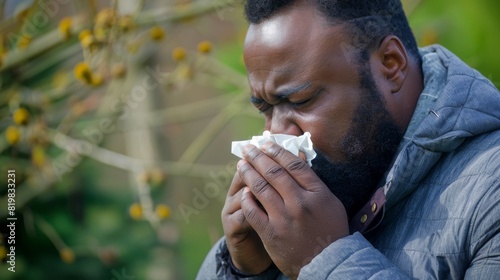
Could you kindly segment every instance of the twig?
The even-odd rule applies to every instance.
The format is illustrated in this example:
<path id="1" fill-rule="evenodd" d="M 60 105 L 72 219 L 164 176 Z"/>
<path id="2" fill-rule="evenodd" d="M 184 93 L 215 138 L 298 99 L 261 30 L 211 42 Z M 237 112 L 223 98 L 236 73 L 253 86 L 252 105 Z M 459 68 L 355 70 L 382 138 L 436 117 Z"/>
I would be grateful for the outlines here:
<path id="1" fill-rule="evenodd" d="M 25 81 L 30 79 L 42 73 L 48 69 L 54 66 L 70 59 L 74 57 L 81 51 L 81 47 L 78 45 L 73 45 L 66 48 L 62 49 L 57 48 L 49 55 L 43 57 L 43 60 L 39 59 L 32 63 L 28 63 L 22 66 L 18 73 L 16 77 L 19 81 Z"/>
<path id="2" fill-rule="evenodd" d="M 168 161 L 164 161 L 153 163 L 152 162 L 133 158 L 93 145 L 91 152 L 85 155 L 95 160 L 108 165 L 121 169 L 134 172 L 139 172 L 152 166 L 158 166 L 164 168 L 169 174 L 174 175 L 196 177 L 208 177 L 209 171 L 219 170 L 224 167 L 216 165 L 188 164 Z M 74 139 L 59 133 L 52 133 L 52 137 L 54 145 L 68 152 L 73 153 L 78 150 L 78 147 L 88 146 L 90 143 L 86 141 Z"/>
<path id="3" fill-rule="evenodd" d="M 246 96 L 244 94 L 240 94 L 233 99 L 231 104 L 229 105 L 214 118 L 208 125 L 200 134 L 197 139 L 193 142 L 191 144 L 180 158 L 180 162 L 189 163 L 194 163 L 212 140 L 213 140 L 223 127 L 235 116 L 236 116 L 243 107 L 247 105 L 240 101 Z"/>
<path id="4" fill-rule="evenodd" d="M 223 170 L 226 166 L 220 165 L 189 164 L 178 162 L 171 162 L 167 161 L 155 162 L 145 161 L 128 157 L 96 146 L 91 155 L 87 155 L 92 159 L 111 166 L 129 171 L 133 171 L 146 169 L 155 166 L 164 170 L 170 175 L 204 178 L 208 178 L 211 171 Z M 89 142 L 73 139 L 64 135 L 63 138 L 69 142 L 60 143 L 62 148 L 65 152 L 53 159 L 48 161 L 43 171 L 35 172 L 23 183 L 16 188 L 16 208 L 20 209 L 33 199 L 49 190 L 58 180 L 54 169 L 56 164 L 60 165 L 65 163 L 68 156 L 75 155 L 74 149 L 83 143 L 87 144 Z M 0 207 L 0 217 L 5 217 L 7 214 L 7 207 Z M 0 205 L 7 205 L 7 195 L 0 197 Z M 31 185 L 36 182 L 36 186 Z"/>
<path id="5" fill-rule="evenodd" d="M 239 87 L 247 87 L 248 83 L 247 76 L 237 71 L 215 59 L 212 57 L 208 57 L 207 61 L 210 65 L 205 70 L 213 75 L 224 78 L 228 82 Z"/>
<path id="6" fill-rule="evenodd" d="M 60 251 L 65 248 L 67 247 L 65 243 L 54 228 L 47 222 L 39 216 L 35 216 L 35 219 L 36 223 L 39 227 L 45 234 L 54 245 L 58 251 Z"/>
<path id="7" fill-rule="evenodd" d="M 139 126 L 123 128 L 120 124 L 116 124 L 116 128 L 115 132 L 121 132 L 167 125 L 172 124 L 178 124 L 210 117 L 217 111 L 229 104 L 230 96 L 226 95 L 216 97 L 207 99 L 200 101 L 166 108 L 150 112 L 144 118 L 144 123 Z M 96 123 L 101 119 L 112 117 L 110 116 L 101 116 L 100 118 L 88 117 L 79 118 L 78 121 L 71 125 L 73 130 L 82 131 L 84 128 Z M 261 118 L 254 107 L 248 105 L 247 108 L 242 109 L 237 115 L 247 115 L 252 117 Z M 7 145 L 0 135 L 0 153 L 4 147 L 3 144 Z M 54 113 L 46 119 L 53 119 L 57 118 Z M 129 117 L 134 117 L 135 113 L 130 113 Z M 64 130 L 56 129 L 64 134 L 65 134 Z"/>
<path id="8" fill-rule="evenodd" d="M 159 220 L 157 216 L 155 214 L 153 208 L 153 201 L 151 195 L 149 186 L 144 182 L 138 179 L 136 179 L 137 188 L 139 202 L 144 213 L 144 216 L 148 222 L 152 225 L 153 228 L 157 230 L 159 227 Z M 135 176 L 135 178 L 139 177 Z M 138 175 L 138 173 L 135 174 Z"/>
<path id="9" fill-rule="evenodd" d="M 140 1 L 135 12 L 131 15 L 135 18 L 141 13 L 143 9 L 145 4 L 145 0 L 140 0 Z"/>
<path id="10" fill-rule="evenodd" d="M 201 117 L 205 117 L 207 114 L 212 112 L 216 109 L 228 104 L 229 95 L 224 95 L 216 97 L 197 102 L 190 103 L 188 104 L 169 107 L 164 109 L 152 112 L 145 118 L 151 126 L 155 126 L 162 125 L 166 123 L 180 122 L 184 122 L 197 119 Z"/>
<path id="11" fill-rule="evenodd" d="M 216 5 L 211 1 L 204 2 L 197 2 L 191 6 L 191 8 L 185 11 L 177 11 L 173 14 L 167 14 L 173 10 L 167 8 L 154 8 L 150 10 L 144 11 L 137 16 L 136 23 L 138 27 L 152 25 L 150 24 L 171 23 L 175 23 L 187 18 L 191 18 L 212 12 L 218 9 L 224 8 L 220 5 Z M 57 29 L 55 29 L 37 38 L 23 51 L 11 52 L 5 57 L 3 68 L 0 68 L 0 73 L 19 65 L 61 44 L 66 42 Z M 89 27 L 89 24 L 82 18 L 75 18 L 75 25 L 72 31 L 77 34 L 84 29 Z M 228 1 L 222 4 L 228 6 L 233 4 L 234 1 Z M 73 44 L 77 44 L 77 41 L 73 39 Z"/>

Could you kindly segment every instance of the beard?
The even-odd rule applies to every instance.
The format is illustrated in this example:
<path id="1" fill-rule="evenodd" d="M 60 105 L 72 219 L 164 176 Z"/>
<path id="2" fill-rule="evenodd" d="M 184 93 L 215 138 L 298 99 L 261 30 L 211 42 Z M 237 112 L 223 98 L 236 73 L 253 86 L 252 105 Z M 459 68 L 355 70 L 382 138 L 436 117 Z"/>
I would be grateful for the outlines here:
<path id="1" fill-rule="evenodd" d="M 381 98 L 382 95 L 378 89 L 369 70 L 360 68 L 361 99 L 360 104 L 355 112 L 351 127 L 339 144 L 346 160 L 342 162 L 335 162 L 330 160 L 323 154 L 317 151 L 317 156 L 312 162 L 312 169 L 344 205 L 349 219 L 353 217 L 373 195 L 380 181 L 388 169 L 404 134 L 387 110 Z"/>

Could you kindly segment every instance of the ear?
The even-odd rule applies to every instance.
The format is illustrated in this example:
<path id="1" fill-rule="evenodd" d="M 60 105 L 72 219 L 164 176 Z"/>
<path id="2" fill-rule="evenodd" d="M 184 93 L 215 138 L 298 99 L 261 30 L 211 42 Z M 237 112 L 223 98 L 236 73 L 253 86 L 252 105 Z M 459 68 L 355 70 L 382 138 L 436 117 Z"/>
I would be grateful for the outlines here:
<path id="1" fill-rule="evenodd" d="M 399 92 L 408 74 L 408 67 L 409 61 L 408 55 L 404 46 L 397 36 L 389 35 L 384 38 L 380 44 L 377 52 L 381 61 L 382 65 L 382 73 L 384 76 L 392 93 Z"/>

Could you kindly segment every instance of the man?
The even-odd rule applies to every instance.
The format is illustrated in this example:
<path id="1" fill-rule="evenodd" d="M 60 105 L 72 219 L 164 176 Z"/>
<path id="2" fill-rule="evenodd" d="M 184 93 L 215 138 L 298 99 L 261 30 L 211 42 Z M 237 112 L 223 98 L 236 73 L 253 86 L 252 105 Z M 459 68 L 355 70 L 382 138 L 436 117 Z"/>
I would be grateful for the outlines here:
<path id="1" fill-rule="evenodd" d="M 262 149 L 247 145 L 228 193 L 222 215 L 225 237 L 215 245 L 199 271 L 198 279 L 464 279 L 498 279 L 500 268 L 500 93 L 490 82 L 440 45 L 418 50 L 399 0 L 314 0 L 281 1 L 249 0 L 245 8 L 250 25 L 245 42 L 244 55 L 253 103 L 265 116 L 267 129 L 274 133 L 299 135 L 310 131 L 317 155 L 311 168 L 302 160 L 274 144 L 267 143 Z"/>

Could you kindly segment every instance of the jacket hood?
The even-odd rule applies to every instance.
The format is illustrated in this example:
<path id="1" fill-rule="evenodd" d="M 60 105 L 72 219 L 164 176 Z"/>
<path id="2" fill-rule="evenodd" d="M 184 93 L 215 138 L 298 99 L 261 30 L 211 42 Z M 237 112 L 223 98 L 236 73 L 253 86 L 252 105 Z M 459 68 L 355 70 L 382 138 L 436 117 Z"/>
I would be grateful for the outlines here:
<path id="1" fill-rule="evenodd" d="M 467 138 L 500 129 L 500 93 L 491 82 L 475 70 L 469 67 L 451 52 L 440 46 L 434 45 L 423 50 L 422 54 L 433 52 L 438 54 L 444 67 L 448 70 L 446 83 L 441 94 L 434 107 L 415 132 L 412 141 L 417 145 L 428 150 L 438 152 L 449 152 L 457 148 Z"/>
<path id="2" fill-rule="evenodd" d="M 386 179 L 385 191 L 387 200 L 386 209 L 413 191 L 443 154 L 453 151 L 469 138 L 500 129 L 500 93 L 491 82 L 475 70 L 468 66 L 452 53 L 440 45 L 434 45 L 421 49 L 422 58 L 431 53 L 437 54 L 441 63 L 446 70 L 446 79 L 438 98 L 414 132 L 410 140 L 398 155 Z"/>

